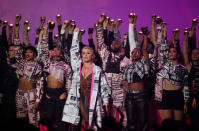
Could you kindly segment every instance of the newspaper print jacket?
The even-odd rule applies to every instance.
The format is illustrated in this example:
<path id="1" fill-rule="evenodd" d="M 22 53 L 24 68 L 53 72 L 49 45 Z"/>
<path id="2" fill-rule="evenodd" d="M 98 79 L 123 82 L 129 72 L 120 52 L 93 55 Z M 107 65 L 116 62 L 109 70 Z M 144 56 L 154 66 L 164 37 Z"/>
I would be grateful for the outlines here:
<path id="1" fill-rule="evenodd" d="M 29 81 L 30 82 L 34 85 L 36 86 L 36 102 L 40 102 L 41 99 L 43 94 L 43 78 L 42 73 L 43 71 L 42 66 L 35 61 L 34 61 L 30 63 L 28 63 L 24 58 L 23 60 L 22 54 L 23 50 L 21 46 L 20 45 L 20 40 L 18 39 L 14 39 L 14 44 L 18 46 L 17 48 L 16 46 L 16 57 L 17 65 L 17 69 L 16 74 L 17 72 L 18 77 L 22 77 Z"/>
<path id="2" fill-rule="evenodd" d="M 67 93 L 71 85 L 71 78 L 72 72 L 70 66 L 65 62 L 62 60 L 54 60 L 50 58 L 49 54 L 48 41 L 48 37 L 44 35 L 41 42 L 41 60 L 44 65 L 44 72 L 51 75 L 52 76 L 60 82 L 64 84 L 64 87 L 66 91 Z"/>
<path id="3" fill-rule="evenodd" d="M 71 55 L 71 64 L 73 72 L 72 83 L 71 90 L 70 88 L 69 93 L 64 107 L 62 120 L 66 122 L 78 125 L 80 121 L 80 114 L 79 110 L 80 102 L 80 91 L 79 93 L 80 88 L 80 84 L 81 64 L 81 59 L 79 53 L 79 47 L 78 34 L 79 33 L 75 32 L 73 37 L 72 44 L 70 51 Z M 105 77 L 102 73 L 101 69 L 98 66 L 94 65 L 93 68 L 91 89 L 89 111 L 89 127 L 92 128 L 94 127 L 94 113 L 96 117 L 97 115 L 97 123 L 101 128 L 101 122 L 103 114 L 103 107 L 102 109 L 103 104 L 108 103 L 109 97 L 111 93 L 111 91 L 106 81 Z"/>
<path id="4" fill-rule="evenodd" d="M 162 41 L 163 41 L 160 48 L 160 53 L 162 68 L 159 73 L 162 78 L 162 79 L 166 79 L 173 85 L 181 87 L 182 90 L 184 95 L 184 99 L 185 103 L 189 102 L 190 98 L 190 91 L 188 85 L 188 72 L 186 68 L 181 64 L 179 64 L 175 65 L 170 62 L 168 56 L 169 51 L 169 47 L 165 38 L 163 38 Z"/>
<path id="5" fill-rule="evenodd" d="M 109 87 L 111 87 L 112 93 L 113 105 L 117 107 L 121 107 L 124 100 L 124 91 L 122 85 L 122 75 L 127 67 L 132 64 L 132 61 L 126 57 L 124 57 L 120 62 L 120 72 L 119 74 L 115 73 L 109 73 L 105 72 L 105 73 Z M 102 58 L 103 66 L 103 71 L 106 71 L 106 67 L 109 55 L 110 55 L 111 53 L 112 57 L 111 61 L 117 61 L 120 57 L 120 56 L 113 53 L 108 50 L 108 48 L 104 42 L 103 33 L 103 28 L 100 24 L 97 28 L 97 36 L 98 52 L 101 58 Z"/>

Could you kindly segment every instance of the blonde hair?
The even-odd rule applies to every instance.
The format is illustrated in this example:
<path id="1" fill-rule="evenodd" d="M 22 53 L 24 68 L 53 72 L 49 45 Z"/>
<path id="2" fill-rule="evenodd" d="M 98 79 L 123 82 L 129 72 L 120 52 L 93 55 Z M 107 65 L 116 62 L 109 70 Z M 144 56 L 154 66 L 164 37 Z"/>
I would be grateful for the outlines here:
<path id="1" fill-rule="evenodd" d="M 89 46 L 85 46 L 81 49 L 83 50 L 84 49 L 88 49 L 92 51 L 94 55 L 94 49 Z"/>
<path id="2" fill-rule="evenodd" d="M 96 59 L 95 55 L 95 52 L 93 48 L 89 46 L 84 46 L 81 50 L 81 54 L 83 49 L 87 49 L 91 51 L 92 51 L 93 55 L 93 61 L 94 63 Z"/>

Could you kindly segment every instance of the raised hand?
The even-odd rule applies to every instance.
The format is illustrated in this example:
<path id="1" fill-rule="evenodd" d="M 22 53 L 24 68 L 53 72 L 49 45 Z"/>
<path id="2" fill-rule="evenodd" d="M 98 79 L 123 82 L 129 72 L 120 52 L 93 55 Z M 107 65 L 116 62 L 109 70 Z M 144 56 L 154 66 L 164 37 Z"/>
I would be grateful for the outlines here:
<path id="1" fill-rule="evenodd" d="M 93 34 L 93 28 L 89 27 L 91 28 L 88 28 L 88 34 Z"/>
<path id="2" fill-rule="evenodd" d="M 102 25 L 106 17 L 104 13 L 100 15 L 98 22 L 98 24 Z"/>
<path id="3" fill-rule="evenodd" d="M 17 14 L 15 20 L 15 24 L 19 24 L 20 21 L 22 17 L 21 14 Z"/>
<path id="4" fill-rule="evenodd" d="M 46 25 L 47 26 L 44 26 L 41 32 L 43 35 L 47 35 L 47 33 L 49 28 L 49 24 L 51 21 L 49 19 Z"/>
<path id="5" fill-rule="evenodd" d="M 81 29 L 80 32 L 80 33 L 82 37 L 85 33 L 85 29 Z"/>
<path id="6" fill-rule="evenodd" d="M 178 40 L 179 39 L 180 31 L 177 27 L 173 32 L 174 38 L 174 40 Z"/>
<path id="7" fill-rule="evenodd" d="M 109 31 L 112 31 L 113 32 L 115 26 L 115 22 L 114 19 L 111 19 L 109 23 Z"/>
<path id="8" fill-rule="evenodd" d="M 156 24 L 156 19 L 157 15 L 155 14 L 153 14 L 151 18 L 151 20 L 152 24 Z"/>
<path id="9" fill-rule="evenodd" d="M 129 23 L 133 24 L 134 22 L 133 13 L 129 13 Z"/>
<path id="10" fill-rule="evenodd" d="M 69 23 L 69 21 L 68 20 L 64 20 L 64 24 L 62 24 L 62 30 L 64 30 L 68 27 Z"/>
<path id="11" fill-rule="evenodd" d="M 157 16 L 156 19 L 156 23 L 157 25 L 161 25 L 161 24 L 163 21 L 161 16 Z"/>
<path id="12" fill-rule="evenodd" d="M 192 28 L 196 28 L 196 27 L 198 23 L 198 19 L 196 18 L 195 17 L 192 21 Z"/>
<path id="13" fill-rule="evenodd" d="M 122 23 L 123 22 L 122 19 L 118 19 L 115 25 L 116 29 L 120 28 L 119 27 Z"/>
<path id="14" fill-rule="evenodd" d="M 5 19 L 3 22 L 3 27 L 7 27 L 8 23 L 7 19 L 6 21 Z"/>
<path id="15" fill-rule="evenodd" d="M 69 30 L 69 34 L 72 34 L 76 26 L 76 25 L 72 23 L 71 25 L 70 23 L 68 30 Z"/>
<path id="16" fill-rule="evenodd" d="M 71 21 L 68 23 L 73 24 L 75 25 L 76 24 L 75 20 L 70 20 Z"/>
<path id="17" fill-rule="evenodd" d="M 78 32 L 79 34 L 79 28 L 76 28 L 75 27 L 74 32 Z"/>
<path id="18" fill-rule="evenodd" d="M 9 24 L 9 33 L 12 33 L 13 31 L 13 24 Z"/>
<path id="19" fill-rule="evenodd" d="M 184 34 L 184 41 L 187 41 L 188 39 L 189 33 L 187 29 L 185 29 Z"/>
<path id="20" fill-rule="evenodd" d="M 59 14 L 56 15 L 57 24 L 60 25 L 62 24 L 61 17 L 61 15 Z"/>
<path id="21" fill-rule="evenodd" d="M 28 19 L 27 21 L 26 19 L 24 22 L 23 29 L 24 27 L 24 31 L 28 31 L 29 23 Z"/>
<path id="22" fill-rule="evenodd" d="M 41 16 L 40 19 L 40 27 L 44 27 L 43 26 L 46 20 L 46 17 L 45 16 Z"/>
<path id="23" fill-rule="evenodd" d="M 134 13 L 129 13 L 129 23 L 134 24 L 136 24 L 137 19 L 137 15 Z"/>
<path id="24" fill-rule="evenodd" d="M 103 24 L 104 29 L 106 29 L 109 23 L 110 19 L 111 18 L 107 16 L 104 21 Z"/>
<path id="25" fill-rule="evenodd" d="M 49 28 L 48 26 L 49 30 L 53 31 L 51 30 L 53 30 L 55 26 L 55 22 L 51 21 L 49 24 Z"/>

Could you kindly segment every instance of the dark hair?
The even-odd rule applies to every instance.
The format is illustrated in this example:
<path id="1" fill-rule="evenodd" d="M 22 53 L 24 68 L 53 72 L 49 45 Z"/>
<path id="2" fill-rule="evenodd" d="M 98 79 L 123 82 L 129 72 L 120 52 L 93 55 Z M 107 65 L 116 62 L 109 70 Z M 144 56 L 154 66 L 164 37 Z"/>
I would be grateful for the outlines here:
<path id="1" fill-rule="evenodd" d="M 8 45 L 8 49 L 13 46 L 16 46 L 12 43 Z"/>
<path id="2" fill-rule="evenodd" d="M 141 48 L 137 47 L 132 50 L 137 49 L 140 51 L 140 55 L 143 56 L 143 52 Z M 132 53 L 134 51 L 131 51 L 131 55 Z"/>
<path id="3" fill-rule="evenodd" d="M 194 48 L 191 53 L 195 50 L 199 50 L 199 48 Z"/>
<path id="4" fill-rule="evenodd" d="M 24 49 L 23 54 L 24 57 L 26 55 L 24 54 L 28 51 L 26 50 L 31 50 L 35 55 L 36 57 L 37 55 L 37 51 L 35 47 L 33 46 L 28 46 Z"/>
<path id="5" fill-rule="evenodd" d="M 176 49 L 177 53 L 179 56 L 177 59 L 179 63 L 183 64 L 184 63 L 183 59 L 182 54 L 179 47 L 175 47 L 174 44 L 171 44 L 169 47 L 169 53 L 171 48 L 172 48 Z"/>

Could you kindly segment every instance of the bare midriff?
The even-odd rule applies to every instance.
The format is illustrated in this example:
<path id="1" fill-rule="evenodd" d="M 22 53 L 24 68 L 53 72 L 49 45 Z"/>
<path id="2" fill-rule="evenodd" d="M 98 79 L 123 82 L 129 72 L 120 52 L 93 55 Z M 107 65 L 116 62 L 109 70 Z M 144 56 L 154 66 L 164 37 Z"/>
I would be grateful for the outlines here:
<path id="1" fill-rule="evenodd" d="M 63 87 L 63 83 L 58 80 L 51 75 L 48 75 L 47 80 L 47 87 L 50 88 L 55 88 L 53 89 L 58 88 L 62 88 Z M 67 93 L 64 93 L 60 95 L 59 99 L 65 99 L 67 97 L 66 94 Z M 51 97 L 46 94 L 46 97 L 49 98 Z"/>
<path id="2" fill-rule="evenodd" d="M 163 83 L 164 81 L 164 84 L 163 89 L 166 90 L 179 90 L 181 87 L 173 85 L 166 79 L 164 79 Z"/>
<path id="3" fill-rule="evenodd" d="M 130 90 L 137 90 L 135 91 L 139 90 L 143 90 L 144 88 L 144 83 L 142 82 L 135 82 L 137 83 L 128 84 L 127 89 Z"/>
<path id="4" fill-rule="evenodd" d="M 58 80 L 51 75 L 48 75 L 47 80 L 47 87 L 50 88 L 62 88 L 63 87 L 63 83 Z"/>
<path id="5" fill-rule="evenodd" d="M 25 79 L 26 78 L 21 77 L 20 79 L 19 77 L 18 89 L 21 90 L 30 90 L 34 88 L 35 88 L 32 83 Z"/>

